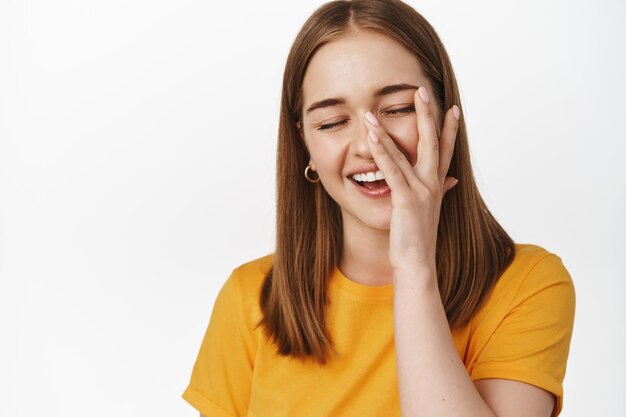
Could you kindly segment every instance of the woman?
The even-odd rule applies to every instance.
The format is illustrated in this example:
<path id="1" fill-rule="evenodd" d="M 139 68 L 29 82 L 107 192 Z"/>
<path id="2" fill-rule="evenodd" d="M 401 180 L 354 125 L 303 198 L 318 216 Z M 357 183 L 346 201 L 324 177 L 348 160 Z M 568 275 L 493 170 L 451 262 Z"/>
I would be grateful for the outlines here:
<path id="1" fill-rule="evenodd" d="M 559 257 L 536 245 L 514 243 L 486 208 L 474 181 L 457 85 L 449 58 L 433 28 L 414 10 L 398 0 L 331 1 L 314 12 L 301 29 L 290 51 L 284 74 L 277 157 L 277 227 L 275 252 L 237 267 L 221 289 L 184 398 L 206 417 L 219 416 L 530 416 L 557 416 L 562 409 L 562 387 L 574 320 L 575 296 L 572 280 Z"/>

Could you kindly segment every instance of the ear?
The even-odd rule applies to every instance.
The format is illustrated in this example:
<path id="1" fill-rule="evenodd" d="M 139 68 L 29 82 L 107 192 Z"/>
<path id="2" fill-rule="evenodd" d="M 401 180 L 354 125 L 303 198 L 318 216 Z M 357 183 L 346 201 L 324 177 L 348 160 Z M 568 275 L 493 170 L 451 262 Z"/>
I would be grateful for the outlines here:
<path id="1" fill-rule="evenodd" d="M 303 138 L 303 134 L 302 125 L 299 119 L 296 123 L 296 127 L 301 137 Z"/>
<path id="2" fill-rule="evenodd" d="M 313 161 L 311 160 L 313 159 L 310 160 L 308 165 L 310 166 L 313 171 L 316 171 L 315 165 Z"/>

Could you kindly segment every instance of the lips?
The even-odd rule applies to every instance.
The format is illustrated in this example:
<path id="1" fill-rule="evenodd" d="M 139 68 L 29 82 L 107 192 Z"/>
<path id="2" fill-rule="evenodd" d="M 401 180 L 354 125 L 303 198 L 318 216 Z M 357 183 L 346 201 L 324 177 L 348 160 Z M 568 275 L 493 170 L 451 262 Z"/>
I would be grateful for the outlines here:
<path id="1" fill-rule="evenodd" d="M 366 186 L 362 185 L 351 177 L 347 177 L 355 186 L 360 191 L 364 194 L 369 197 L 383 197 L 389 194 L 391 191 L 385 180 L 380 180 L 363 184 L 369 184 Z"/>

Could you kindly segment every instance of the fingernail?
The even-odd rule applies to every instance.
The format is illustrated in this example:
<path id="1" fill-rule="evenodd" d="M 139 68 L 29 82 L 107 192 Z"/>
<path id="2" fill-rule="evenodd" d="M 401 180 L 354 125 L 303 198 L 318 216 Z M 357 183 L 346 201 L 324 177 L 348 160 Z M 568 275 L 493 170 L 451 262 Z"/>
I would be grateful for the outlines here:
<path id="1" fill-rule="evenodd" d="M 460 116 L 460 112 L 458 107 L 456 106 L 458 105 L 453 105 L 453 113 L 458 122 Z"/>
<path id="2" fill-rule="evenodd" d="M 429 103 L 429 97 L 427 92 L 425 88 L 423 87 L 419 87 L 418 92 L 419 90 L 419 94 L 422 100 L 427 104 Z"/>
<path id="3" fill-rule="evenodd" d="M 375 116 L 370 112 L 368 110 L 365 114 L 365 116 L 370 123 L 377 126 L 379 123 Z"/>
<path id="4" fill-rule="evenodd" d="M 369 137 L 372 142 L 376 144 L 377 143 L 379 143 L 379 140 L 376 134 L 373 130 L 369 130 Z"/>

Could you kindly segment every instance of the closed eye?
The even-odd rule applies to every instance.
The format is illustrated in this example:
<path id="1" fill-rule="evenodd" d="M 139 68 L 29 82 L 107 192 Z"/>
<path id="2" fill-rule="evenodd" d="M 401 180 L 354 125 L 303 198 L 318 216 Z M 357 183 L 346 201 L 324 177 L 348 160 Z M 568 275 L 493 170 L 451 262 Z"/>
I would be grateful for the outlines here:
<path id="1" fill-rule="evenodd" d="M 406 113 L 410 113 L 415 111 L 415 109 L 414 105 L 412 105 L 404 108 L 391 110 L 382 112 L 382 113 L 386 115 L 391 114 Z"/>
<path id="2" fill-rule="evenodd" d="M 407 107 L 393 110 L 383 111 L 382 114 L 386 115 L 390 115 L 404 113 L 411 113 L 415 111 L 414 105 L 412 105 Z M 348 121 L 348 119 L 328 124 L 322 124 L 316 129 L 320 131 L 331 129 L 334 127 L 341 125 Z"/>
<path id="3" fill-rule="evenodd" d="M 320 130 L 325 130 L 330 129 L 336 126 L 338 126 L 345 123 L 348 120 L 343 120 L 341 121 L 328 124 L 323 124 L 319 126 L 317 130 L 322 131 Z"/>

